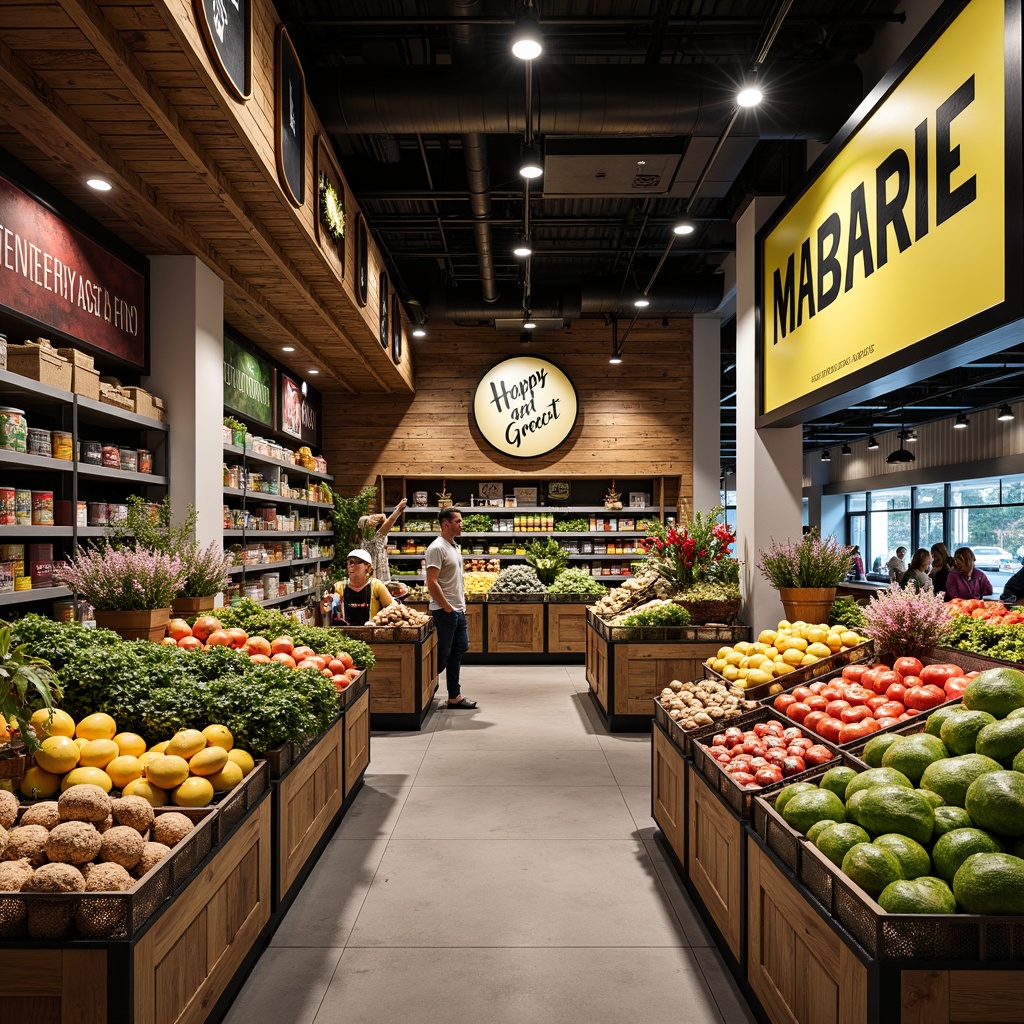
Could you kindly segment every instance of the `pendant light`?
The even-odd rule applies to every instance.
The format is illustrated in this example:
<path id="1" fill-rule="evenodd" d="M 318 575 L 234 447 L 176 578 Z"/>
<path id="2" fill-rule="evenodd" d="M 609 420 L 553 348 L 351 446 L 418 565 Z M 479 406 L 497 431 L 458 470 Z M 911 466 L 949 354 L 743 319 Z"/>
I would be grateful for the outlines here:
<path id="1" fill-rule="evenodd" d="M 961 430 L 967 428 L 969 424 L 969 421 L 965 413 L 962 412 L 957 414 L 953 427 L 955 429 Z"/>
<path id="2" fill-rule="evenodd" d="M 828 463 L 831 462 L 831 454 L 829 449 L 824 449 L 821 454 L 820 461 L 824 463 Z"/>
<path id="3" fill-rule="evenodd" d="M 879 444 L 877 440 L 874 435 L 870 435 L 867 444 L 867 448 L 870 450 L 874 450 L 878 448 Z"/>
<path id="4" fill-rule="evenodd" d="M 997 420 L 1005 422 L 1014 420 L 1015 416 L 1009 404 L 1004 404 L 999 407 L 997 416 Z"/>
<path id="5" fill-rule="evenodd" d="M 900 447 L 889 454 L 886 460 L 887 464 L 904 464 L 916 461 L 916 457 L 913 452 L 906 448 L 903 444 L 906 433 L 904 421 L 905 408 L 901 410 L 901 427 L 898 437 Z"/>

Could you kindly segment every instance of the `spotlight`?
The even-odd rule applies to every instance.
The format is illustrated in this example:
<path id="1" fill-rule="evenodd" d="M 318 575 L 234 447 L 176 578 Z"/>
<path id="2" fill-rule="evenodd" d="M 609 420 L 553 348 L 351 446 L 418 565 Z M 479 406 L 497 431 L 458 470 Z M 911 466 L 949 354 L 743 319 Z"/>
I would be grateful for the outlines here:
<path id="1" fill-rule="evenodd" d="M 953 429 L 965 429 L 969 426 L 969 421 L 965 414 L 961 411 L 957 416 L 953 425 Z"/>
<path id="2" fill-rule="evenodd" d="M 523 329 L 527 330 L 534 330 L 537 326 L 531 315 L 528 313 L 524 315 Z"/>
<path id="3" fill-rule="evenodd" d="M 295 351 L 295 346 L 283 346 L 282 349 L 283 352 L 290 353 Z"/>
<path id="4" fill-rule="evenodd" d="M 869 437 L 867 444 L 867 448 L 871 450 L 876 450 L 879 446 L 877 439 L 873 435 Z"/>
<path id="5" fill-rule="evenodd" d="M 426 337 L 427 333 L 423 326 L 416 326 L 411 332 L 413 337 L 417 338 L 421 338 Z"/>
<path id="6" fill-rule="evenodd" d="M 520 163 L 519 172 L 522 177 L 529 179 L 537 178 L 543 174 L 543 164 L 541 154 L 539 149 L 536 145 L 524 146 Z"/>
<path id="7" fill-rule="evenodd" d="M 913 443 L 917 441 L 918 437 L 916 430 L 912 429 L 908 429 L 905 431 L 904 440 L 908 443 Z"/>
<path id="8" fill-rule="evenodd" d="M 754 107 L 760 104 L 763 98 L 763 92 L 755 85 L 747 85 L 737 94 L 736 101 L 739 106 L 746 108 Z"/>
<path id="9" fill-rule="evenodd" d="M 829 449 L 824 449 L 821 454 L 820 461 L 824 463 L 831 462 L 831 455 Z"/>
<path id="10" fill-rule="evenodd" d="M 841 448 L 841 455 L 846 456 L 852 455 L 852 449 L 849 444 L 844 443 Z"/>
<path id="11" fill-rule="evenodd" d="M 999 407 L 997 418 L 1000 421 L 1012 421 L 1015 417 L 1013 412 L 1008 404 L 1004 404 Z"/>
<path id="12" fill-rule="evenodd" d="M 317 375 L 321 372 L 317 369 L 310 369 L 306 372 L 311 375 Z"/>
<path id="13" fill-rule="evenodd" d="M 106 179 L 98 176 L 94 176 L 86 179 L 86 184 L 95 191 L 104 192 L 112 191 L 113 185 Z"/>
<path id="14" fill-rule="evenodd" d="M 614 344 L 612 353 L 609 359 L 609 364 L 618 365 L 622 363 L 622 358 L 618 348 Z"/>
<path id="15" fill-rule="evenodd" d="M 646 296 L 642 295 L 635 299 L 633 305 L 639 309 L 647 308 L 650 304 L 650 300 Z"/>
<path id="16" fill-rule="evenodd" d="M 682 219 L 674 225 L 673 230 L 674 234 L 681 236 L 689 235 L 695 232 L 695 226 L 689 219 Z"/>
<path id="17" fill-rule="evenodd" d="M 516 23 L 512 36 L 512 53 L 521 60 L 533 60 L 541 54 L 543 48 L 541 31 L 532 5 L 524 4 L 517 13 Z"/>
<path id="18" fill-rule="evenodd" d="M 527 257 L 532 255 L 533 251 L 529 237 L 525 234 L 518 237 L 514 246 L 513 251 L 514 255 L 518 257 Z"/>

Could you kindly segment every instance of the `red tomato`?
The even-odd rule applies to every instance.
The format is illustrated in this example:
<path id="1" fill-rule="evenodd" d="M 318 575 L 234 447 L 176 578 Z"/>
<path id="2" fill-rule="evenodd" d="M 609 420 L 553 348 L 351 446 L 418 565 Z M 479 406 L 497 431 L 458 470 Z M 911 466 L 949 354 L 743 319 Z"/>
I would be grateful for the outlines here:
<path id="1" fill-rule="evenodd" d="M 851 707 L 850 701 L 839 699 L 834 699 L 828 703 L 825 709 L 827 715 L 834 718 L 838 718 L 841 712 Z"/>
<path id="2" fill-rule="evenodd" d="M 724 733 L 720 733 L 715 735 L 712 741 L 712 746 L 726 746 L 726 739 Z"/>
<path id="3" fill-rule="evenodd" d="M 903 722 L 907 721 L 911 717 L 909 713 L 905 712 L 898 716 L 897 721 L 899 722 Z"/>
<path id="4" fill-rule="evenodd" d="M 824 710 L 813 710 L 805 716 L 803 723 L 805 728 L 815 732 L 819 723 L 829 717 Z"/>
<path id="5" fill-rule="evenodd" d="M 801 736 L 801 737 L 793 739 L 789 742 L 789 747 L 803 750 L 813 745 L 814 745 L 812 740 L 806 737 Z"/>
<path id="6" fill-rule="evenodd" d="M 744 772 L 735 772 L 731 774 L 731 776 L 734 782 L 744 787 L 744 788 L 754 783 L 754 775 Z"/>
<path id="7" fill-rule="evenodd" d="M 944 701 L 946 698 L 944 687 L 934 684 L 924 684 L 924 689 L 936 694 L 934 695 Z"/>
<path id="8" fill-rule="evenodd" d="M 963 693 L 970 681 L 966 676 L 960 676 L 956 677 L 952 677 L 945 682 L 944 689 L 947 698 L 951 699 L 962 696 Z"/>
<path id="9" fill-rule="evenodd" d="M 870 689 L 856 685 L 848 686 L 845 698 L 853 705 L 861 705 L 865 704 L 873 697 L 880 696 Z"/>
<path id="10" fill-rule="evenodd" d="M 869 669 L 868 665 L 860 664 L 854 664 L 843 667 L 842 678 L 848 682 L 857 683 L 862 683 L 862 678 Z"/>
<path id="11" fill-rule="evenodd" d="M 813 695 L 813 691 L 808 686 L 796 686 L 791 692 L 798 702 L 802 702 L 806 700 L 806 698 Z"/>
<path id="12" fill-rule="evenodd" d="M 896 673 L 901 676 L 919 676 L 923 668 L 921 661 L 913 657 L 901 657 L 896 659 L 893 668 Z"/>
<path id="13" fill-rule="evenodd" d="M 971 680 L 975 678 L 980 674 L 980 670 L 973 670 L 965 674 L 968 680 Z"/>
<path id="14" fill-rule="evenodd" d="M 806 763 L 803 757 L 798 755 L 793 755 L 786 758 L 782 765 L 783 776 L 788 776 L 797 774 L 806 770 Z"/>
<path id="15" fill-rule="evenodd" d="M 784 730 L 785 728 L 782 723 L 774 720 L 772 720 L 767 723 L 768 727 L 766 735 L 781 737 L 784 735 Z"/>
<path id="16" fill-rule="evenodd" d="M 826 681 L 818 679 L 808 685 L 813 693 L 818 694 L 828 685 Z"/>
<path id="17" fill-rule="evenodd" d="M 937 688 L 931 688 L 924 686 L 910 687 L 906 692 L 905 702 L 908 712 L 929 710 L 945 700 L 944 691 L 935 692 Z"/>
<path id="18" fill-rule="evenodd" d="M 820 695 L 830 702 L 845 698 L 847 687 L 843 685 L 830 684 L 823 688 Z"/>
<path id="19" fill-rule="evenodd" d="M 826 747 L 820 744 L 815 744 L 805 752 L 804 759 L 809 766 L 814 766 L 822 764 L 833 759 L 833 753 Z"/>
<path id="20" fill-rule="evenodd" d="M 891 726 L 899 723 L 899 719 L 895 717 L 882 717 L 873 719 L 877 724 L 879 729 L 885 729 Z"/>
<path id="21" fill-rule="evenodd" d="M 799 722 L 804 722 L 811 710 L 805 703 L 798 702 L 788 706 L 786 713 L 790 719 Z"/>
<path id="22" fill-rule="evenodd" d="M 891 685 L 895 683 L 901 683 L 903 679 L 891 670 L 886 670 L 877 677 L 876 683 L 874 689 L 878 692 L 883 693 Z"/>
<path id="23" fill-rule="evenodd" d="M 780 737 L 772 734 L 762 737 L 762 742 L 765 748 L 769 751 L 772 749 L 784 748 L 786 745 L 786 741 Z"/>
<path id="24" fill-rule="evenodd" d="M 827 718 L 818 724 L 817 731 L 823 738 L 832 742 L 837 741 L 843 724 L 840 720 L 833 718 Z"/>
<path id="25" fill-rule="evenodd" d="M 861 685 L 871 689 L 876 692 L 880 693 L 884 692 L 885 686 L 879 687 L 879 680 L 884 673 L 888 671 L 887 667 L 883 665 L 877 665 L 869 668 L 863 673 L 860 681 Z"/>
<path id="26" fill-rule="evenodd" d="M 762 767 L 770 763 L 765 756 L 756 756 L 751 759 L 749 763 L 750 769 L 754 769 Z"/>
<path id="27" fill-rule="evenodd" d="M 742 741 L 743 737 L 743 731 L 734 725 L 733 727 L 726 728 L 725 733 L 726 739 L 731 743 Z"/>
<path id="28" fill-rule="evenodd" d="M 766 753 L 765 760 L 770 764 L 781 766 L 788 756 L 784 748 L 773 748 Z"/>
<path id="29" fill-rule="evenodd" d="M 914 676 L 906 676 L 901 678 L 902 684 L 908 689 L 912 687 L 912 686 L 923 685 L 920 677 Z"/>
<path id="30" fill-rule="evenodd" d="M 887 703 L 887 698 L 883 695 L 876 694 L 866 701 L 866 705 L 873 713 L 877 711 L 879 707 Z"/>
<path id="31" fill-rule="evenodd" d="M 839 717 L 842 722 L 846 724 L 850 724 L 870 719 L 872 719 L 872 712 L 867 706 L 855 706 L 846 709 L 841 712 Z"/>
<path id="32" fill-rule="evenodd" d="M 825 710 L 829 702 L 822 695 L 812 695 L 805 700 L 804 703 L 813 710 Z"/>
<path id="33" fill-rule="evenodd" d="M 765 748 L 759 739 L 755 738 L 743 741 L 743 752 L 756 756 L 764 756 Z"/>
<path id="34" fill-rule="evenodd" d="M 731 760 L 731 755 L 721 747 L 711 747 L 708 752 L 710 757 L 722 764 L 728 764 Z"/>
<path id="35" fill-rule="evenodd" d="M 793 704 L 798 703 L 797 698 L 791 694 L 783 693 L 778 695 L 773 703 L 774 708 L 781 713 L 786 713 L 786 709 Z"/>
<path id="36" fill-rule="evenodd" d="M 886 688 L 883 692 L 887 699 L 891 701 L 898 701 L 903 702 L 906 691 L 906 687 L 901 683 L 894 683 Z"/>
<path id="37" fill-rule="evenodd" d="M 760 768 L 755 772 L 754 781 L 761 786 L 771 785 L 783 781 L 783 772 L 781 767 L 769 766 Z"/>
<path id="38" fill-rule="evenodd" d="M 802 739 L 804 738 L 802 730 L 793 726 L 785 728 L 783 732 L 783 738 L 789 741 L 797 739 Z"/>
<path id="39" fill-rule="evenodd" d="M 903 704 L 897 701 L 888 701 L 876 710 L 874 716 L 876 719 L 888 717 L 897 717 L 905 712 L 906 708 Z"/>
<path id="40" fill-rule="evenodd" d="M 944 686 L 947 679 L 964 674 L 963 669 L 956 665 L 950 664 L 937 664 L 924 666 L 919 674 L 923 684 L 933 684 Z"/>
<path id="41" fill-rule="evenodd" d="M 840 731 L 839 738 L 839 743 L 845 743 L 860 739 L 878 730 L 878 725 L 876 721 L 867 717 L 861 721 L 844 724 Z"/>
<path id="42" fill-rule="evenodd" d="M 729 750 L 730 755 L 734 758 L 738 756 L 742 756 L 744 753 L 742 743 L 733 745 Z"/>

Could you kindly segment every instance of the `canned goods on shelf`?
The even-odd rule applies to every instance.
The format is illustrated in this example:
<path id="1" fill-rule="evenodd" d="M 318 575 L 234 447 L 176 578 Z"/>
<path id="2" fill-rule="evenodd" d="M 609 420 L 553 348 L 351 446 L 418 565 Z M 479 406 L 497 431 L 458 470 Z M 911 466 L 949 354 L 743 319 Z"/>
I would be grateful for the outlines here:
<path id="1" fill-rule="evenodd" d="M 0 561 L 0 593 L 10 593 L 14 591 L 14 584 L 15 580 L 13 568 L 13 563 L 9 561 Z"/>
<path id="2" fill-rule="evenodd" d="M 17 525 L 15 499 L 16 501 L 16 492 L 15 488 L 9 487 L 0 487 L 0 526 L 12 526 Z"/>
<path id="3" fill-rule="evenodd" d="M 120 469 L 120 452 L 117 446 L 109 445 L 104 445 L 102 448 L 102 465 L 107 468 Z"/>
<path id="4" fill-rule="evenodd" d="M 53 506 L 54 499 L 52 491 L 40 491 L 31 491 L 32 508 L 31 519 L 31 526 L 50 526 L 54 525 Z"/>
<path id="5" fill-rule="evenodd" d="M 27 424 L 23 410 L 10 407 L 0 407 L 0 448 L 21 453 L 27 453 Z"/>
<path id="6" fill-rule="evenodd" d="M 32 589 L 32 582 L 30 576 L 23 575 L 15 577 L 14 584 L 14 591 L 23 591 Z"/>
<path id="7" fill-rule="evenodd" d="M 87 526 L 103 526 L 107 525 L 107 504 L 99 502 L 87 502 Z"/>
<path id="8" fill-rule="evenodd" d="M 107 516 L 108 524 L 112 524 L 125 521 L 128 515 L 128 508 L 127 504 L 113 503 L 107 503 Z"/>
<path id="9" fill-rule="evenodd" d="M 51 457 L 51 438 L 50 431 L 40 428 L 30 428 L 27 428 L 26 436 L 27 453 L 33 455 L 44 457 Z"/>
<path id="10" fill-rule="evenodd" d="M 103 447 L 101 443 L 93 441 L 79 441 L 80 459 L 81 462 L 91 465 L 103 465 Z"/>
<path id="11" fill-rule="evenodd" d="M 59 430 L 54 430 L 51 435 L 52 441 L 52 457 L 67 461 L 72 461 L 73 453 L 73 438 L 70 432 Z"/>
<path id="12" fill-rule="evenodd" d="M 119 468 L 124 471 L 137 472 L 138 460 L 137 449 L 120 448 L 119 451 Z"/>
<path id="13" fill-rule="evenodd" d="M 32 493 L 30 489 L 17 488 L 15 494 L 15 517 L 16 525 L 23 526 L 31 525 L 32 521 Z"/>
<path id="14" fill-rule="evenodd" d="M 150 451 L 144 449 L 140 449 L 136 451 L 137 457 L 137 471 L 141 473 L 151 474 L 153 471 L 153 457 Z"/>

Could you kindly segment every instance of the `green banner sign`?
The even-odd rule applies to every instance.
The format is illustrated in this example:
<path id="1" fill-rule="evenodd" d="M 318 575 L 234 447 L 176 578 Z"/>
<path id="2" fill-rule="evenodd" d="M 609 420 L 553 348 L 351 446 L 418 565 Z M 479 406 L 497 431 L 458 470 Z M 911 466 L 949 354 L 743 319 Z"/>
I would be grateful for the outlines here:
<path id="1" fill-rule="evenodd" d="M 273 423 L 272 413 L 273 371 L 270 365 L 239 345 L 225 334 L 224 341 L 224 404 L 226 408 L 271 427 Z"/>

